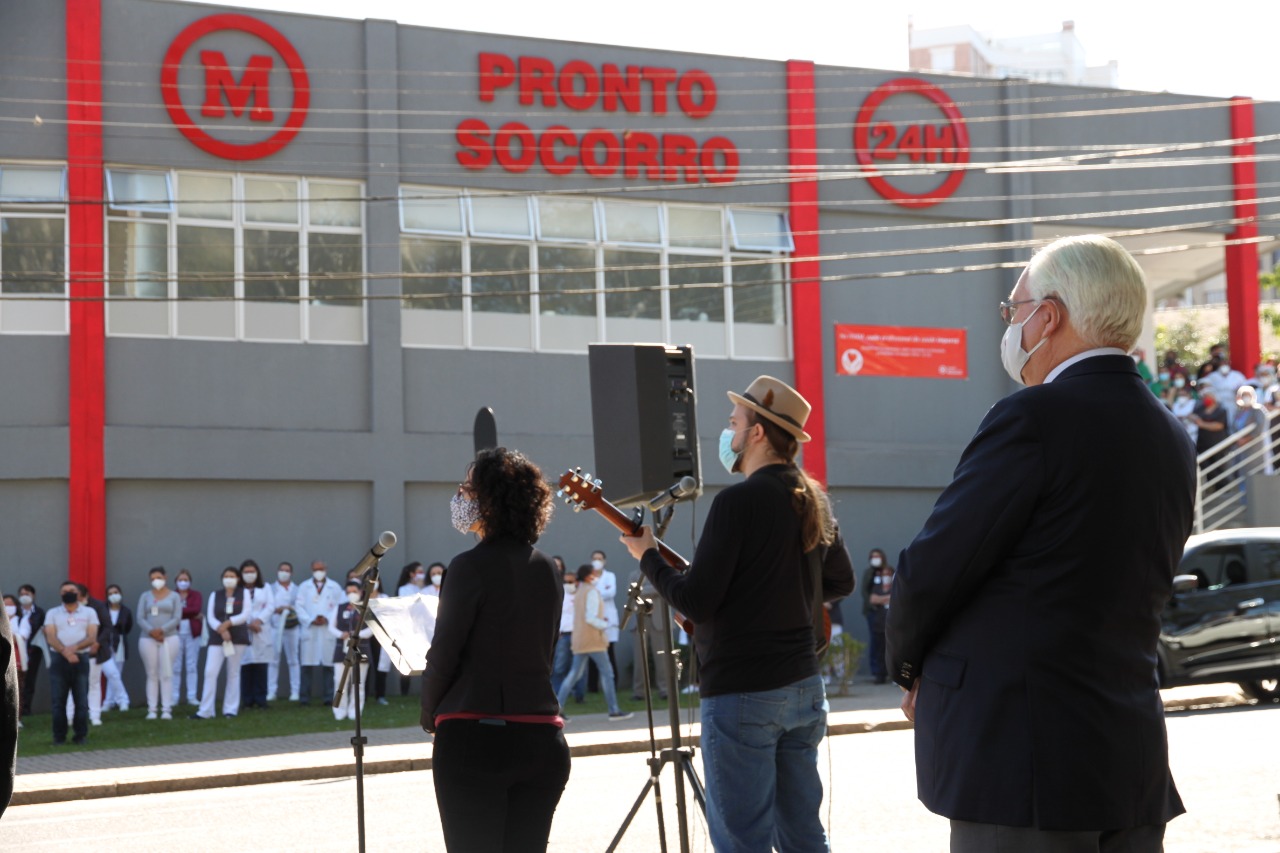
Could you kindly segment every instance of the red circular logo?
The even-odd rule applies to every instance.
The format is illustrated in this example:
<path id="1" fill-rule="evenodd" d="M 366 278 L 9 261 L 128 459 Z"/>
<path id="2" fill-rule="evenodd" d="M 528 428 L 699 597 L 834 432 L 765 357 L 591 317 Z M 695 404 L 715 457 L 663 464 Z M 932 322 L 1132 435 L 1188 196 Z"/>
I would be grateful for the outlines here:
<path id="1" fill-rule="evenodd" d="M 867 177 L 868 183 L 883 197 L 904 207 L 919 208 L 933 205 L 954 194 L 963 181 L 970 154 L 969 136 L 964 118 L 950 97 L 934 84 L 916 78 L 898 78 L 879 86 L 865 100 L 856 117 L 853 136 L 855 156 Z M 876 161 L 893 162 L 904 158 L 924 166 L 935 164 L 944 166 L 945 177 L 938 187 L 924 192 L 908 192 L 894 185 L 881 172 Z M 904 94 L 921 96 L 936 105 L 945 120 L 941 125 L 922 122 L 907 124 L 876 120 L 876 112 L 887 99 Z"/>
<path id="2" fill-rule="evenodd" d="M 307 72 L 298 52 L 279 31 L 254 18 L 235 14 L 219 14 L 206 17 L 191 24 L 175 38 L 164 57 L 161 78 L 162 96 L 172 121 L 191 142 L 208 153 L 229 160 L 250 160 L 263 158 L 280 151 L 297 135 L 305 120 L 309 106 L 310 94 Z M 187 53 L 196 42 L 207 36 L 225 30 L 238 31 L 254 36 L 267 44 L 283 60 L 290 75 L 293 92 L 292 104 L 285 120 L 268 138 L 250 143 L 230 142 L 218 139 L 193 121 L 181 99 L 179 73 Z M 205 67 L 205 103 L 202 109 L 203 116 L 222 116 L 228 109 L 236 118 L 246 114 L 250 120 L 268 121 L 274 115 L 266 104 L 269 97 L 269 74 L 273 60 L 269 57 L 254 56 L 238 79 L 220 52 L 202 51 L 201 60 Z"/>

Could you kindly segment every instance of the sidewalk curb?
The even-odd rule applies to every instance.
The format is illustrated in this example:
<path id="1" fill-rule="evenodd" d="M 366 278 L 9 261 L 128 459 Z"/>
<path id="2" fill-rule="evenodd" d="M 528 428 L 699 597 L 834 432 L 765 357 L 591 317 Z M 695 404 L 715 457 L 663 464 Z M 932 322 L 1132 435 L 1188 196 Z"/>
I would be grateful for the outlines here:
<path id="1" fill-rule="evenodd" d="M 186 777 L 46 787 L 14 791 L 10 806 L 35 805 L 93 799 L 286 782 L 313 781 L 354 776 L 354 765 L 346 760 L 340 762 L 264 770 L 214 773 Z M 578 744 L 570 748 L 572 758 L 580 758 L 648 752 L 651 744 L 646 736 L 620 740 Z M 874 722 L 836 722 L 828 727 L 829 736 L 908 730 L 914 727 L 906 718 Z M 431 758 L 365 759 L 363 772 L 367 775 L 431 770 Z M 1165 700 L 1165 712 L 1170 713 L 1239 703 L 1240 695 L 1214 695 L 1191 698 Z M 700 746 L 700 736 L 682 737 L 682 746 Z M 671 737 L 662 737 L 655 740 L 659 750 L 671 748 Z"/>

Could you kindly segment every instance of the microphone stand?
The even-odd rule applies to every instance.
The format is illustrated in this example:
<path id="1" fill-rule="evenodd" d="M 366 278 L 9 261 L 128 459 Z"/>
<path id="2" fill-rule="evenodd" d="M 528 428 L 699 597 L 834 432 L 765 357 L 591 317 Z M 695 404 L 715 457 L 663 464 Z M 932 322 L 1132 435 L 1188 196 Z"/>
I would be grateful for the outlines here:
<path id="1" fill-rule="evenodd" d="M 694 749 L 682 745 L 679 715 L 679 679 L 681 666 L 679 654 L 674 648 L 669 604 L 658 595 L 659 629 L 662 641 L 657 653 L 667 655 L 666 683 L 671 746 L 658 752 L 656 742 L 650 684 L 647 633 L 647 621 L 653 609 L 653 600 L 642 596 L 643 579 L 631 584 L 621 628 L 625 629 L 627 620 L 634 612 L 637 618 L 637 640 L 641 649 L 645 704 L 650 737 L 649 778 L 605 853 L 614 853 L 650 790 L 654 791 L 661 853 L 666 853 L 667 848 L 660 782 L 660 771 L 667 762 L 676 766 L 676 805 L 681 853 L 691 853 L 685 786 L 686 777 L 690 784 L 697 804 L 705 815 L 705 790 L 693 765 Z M 662 539 L 674 513 L 674 506 L 668 506 L 663 514 L 654 514 L 655 536 Z M 634 527 L 639 528 L 644 510 L 638 510 Z"/>
<path id="2" fill-rule="evenodd" d="M 356 619 L 352 626 L 348 637 L 343 669 L 333 697 L 332 707 L 337 708 L 342 704 L 343 695 L 347 680 L 351 679 L 355 727 L 355 733 L 350 739 L 354 754 L 356 769 L 358 847 L 359 853 L 365 853 L 366 845 L 364 812 L 363 765 L 364 748 L 368 739 L 362 734 L 360 664 L 367 662 L 367 658 L 361 650 L 359 633 L 363 629 L 371 595 L 377 588 L 379 580 L 378 560 L 375 556 L 374 565 L 363 575 L 361 601 L 356 607 Z"/>

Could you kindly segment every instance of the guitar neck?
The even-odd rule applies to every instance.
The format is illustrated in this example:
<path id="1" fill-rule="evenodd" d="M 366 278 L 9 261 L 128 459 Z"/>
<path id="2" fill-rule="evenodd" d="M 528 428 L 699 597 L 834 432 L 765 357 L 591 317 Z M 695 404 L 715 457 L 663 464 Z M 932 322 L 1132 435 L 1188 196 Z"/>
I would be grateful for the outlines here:
<path id="1" fill-rule="evenodd" d="M 596 511 L 625 535 L 631 536 L 635 534 L 637 529 L 632 517 L 628 515 L 606 500 L 601 498 L 598 506 L 595 507 Z M 674 568 L 682 572 L 687 571 L 690 563 L 660 540 L 655 540 L 658 551 L 665 561 Z"/>

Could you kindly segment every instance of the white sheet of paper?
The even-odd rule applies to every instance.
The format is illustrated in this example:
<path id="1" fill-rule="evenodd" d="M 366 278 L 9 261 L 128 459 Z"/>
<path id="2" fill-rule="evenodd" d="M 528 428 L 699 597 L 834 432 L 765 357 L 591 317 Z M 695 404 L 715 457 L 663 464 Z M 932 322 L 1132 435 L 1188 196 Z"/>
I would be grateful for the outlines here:
<path id="1" fill-rule="evenodd" d="M 427 653 L 434 633 L 439 596 L 418 594 L 404 597 L 377 597 L 370 601 L 368 623 L 381 646 L 386 650 L 393 665 L 402 675 L 418 675 L 425 669 Z"/>

